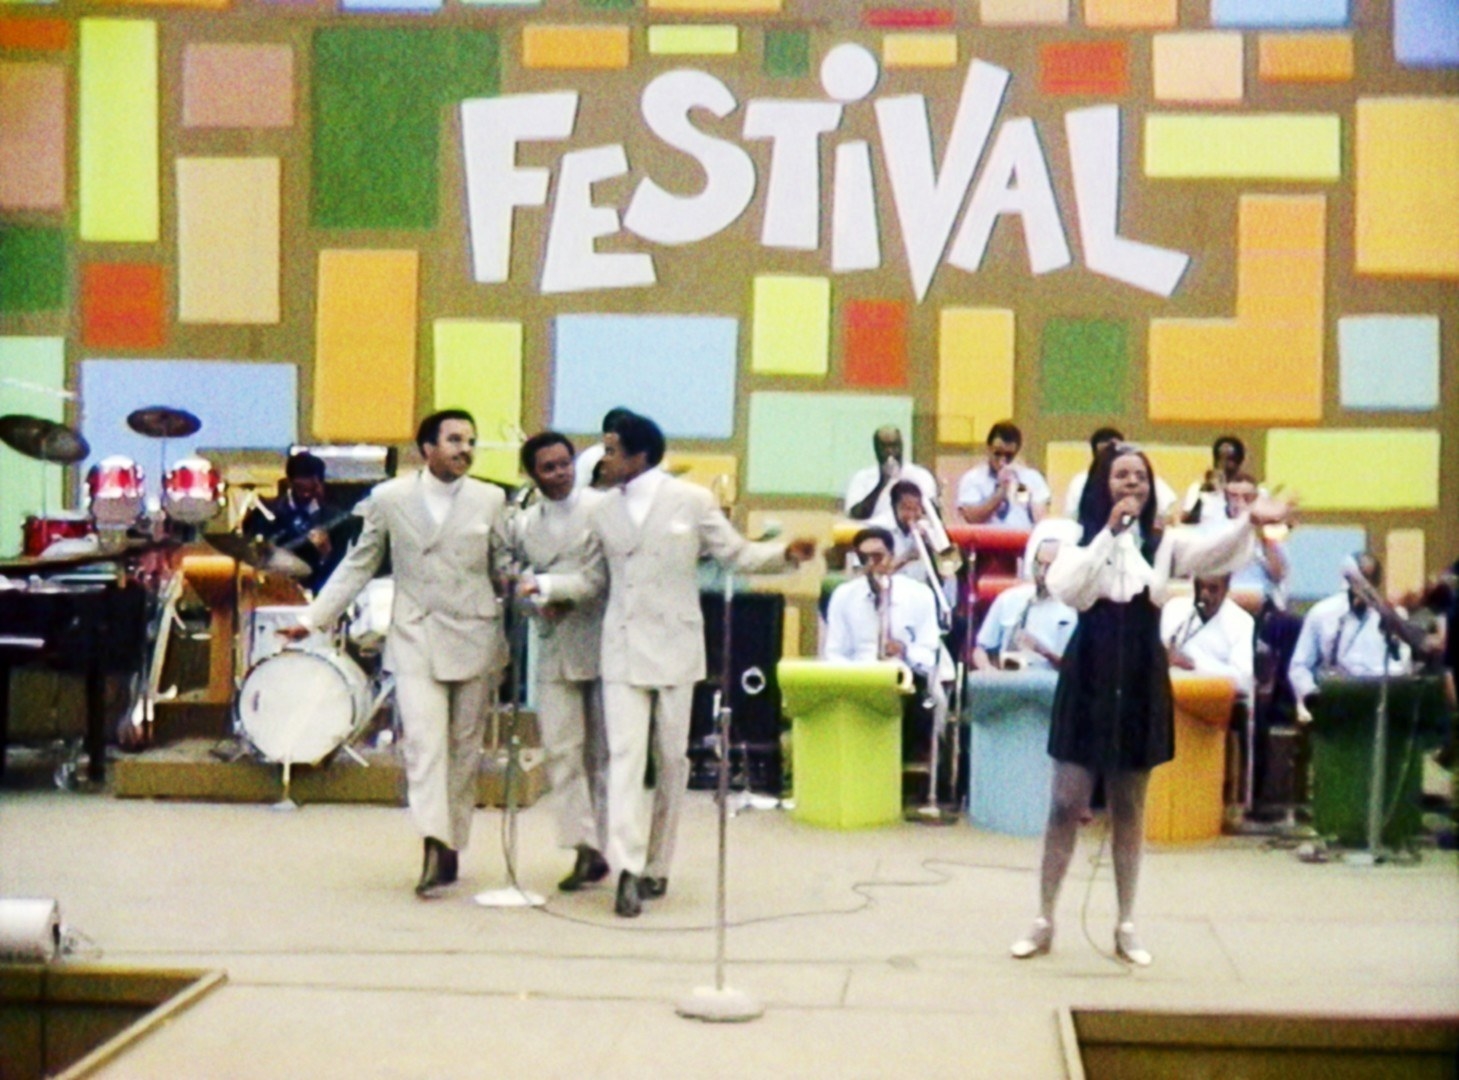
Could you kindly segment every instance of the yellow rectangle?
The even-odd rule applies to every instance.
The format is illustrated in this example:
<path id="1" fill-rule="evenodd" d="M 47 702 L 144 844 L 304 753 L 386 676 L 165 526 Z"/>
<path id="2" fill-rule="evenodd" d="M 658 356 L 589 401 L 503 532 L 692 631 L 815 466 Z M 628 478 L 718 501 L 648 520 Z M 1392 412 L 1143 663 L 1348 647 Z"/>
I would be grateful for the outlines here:
<path id="1" fill-rule="evenodd" d="M 731 25 L 698 26 L 694 25 L 665 25 L 648 27 L 648 50 L 651 55 L 676 56 L 703 55 L 736 55 L 739 50 L 739 29 Z"/>
<path id="2" fill-rule="evenodd" d="M 158 42 L 156 23 L 144 20 L 85 18 L 80 19 L 78 116 L 79 120 L 80 239 L 91 242 L 131 242 L 154 243 L 159 239 L 160 205 Z"/>
<path id="3" fill-rule="evenodd" d="M 1154 34 L 1152 52 L 1154 97 L 1159 101 L 1221 102 L 1239 102 L 1243 96 L 1243 73 L 1244 55 L 1243 38 L 1240 32 L 1201 32 Z"/>
<path id="4" fill-rule="evenodd" d="M 630 32 L 627 26 L 552 26 L 534 25 L 523 28 L 522 45 L 522 65 L 529 69 L 622 69 L 628 66 L 630 59 Z"/>
<path id="5" fill-rule="evenodd" d="M 803 537 L 815 538 L 822 553 L 831 544 L 838 515 L 825 511 L 768 509 L 751 511 L 747 516 L 746 531 L 749 536 L 760 536 L 773 527 L 779 527 L 779 535 L 787 540 Z M 789 598 L 817 600 L 820 595 L 821 584 L 826 572 L 826 560 L 820 551 L 816 557 L 803 564 L 792 573 L 754 576 L 754 590 L 779 593 Z"/>
<path id="6" fill-rule="evenodd" d="M 731 506 L 738 500 L 738 477 L 739 459 L 736 455 L 678 451 L 671 450 L 665 457 L 664 466 L 669 473 L 706 488 L 715 496 L 721 506 Z"/>
<path id="7" fill-rule="evenodd" d="M 186 323 L 225 324 L 274 324 L 280 321 L 281 178 L 279 158 L 178 158 L 177 163 L 178 261 L 178 319 Z"/>
<path id="8" fill-rule="evenodd" d="M 887 68 L 939 68 L 956 66 L 958 58 L 958 44 L 956 35 L 949 33 L 888 33 L 882 39 L 882 63 Z"/>
<path id="9" fill-rule="evenodd" d="M 1385 552 L 1384 587 L 1388 598 L 1397 601 L 1409 594 L 1421 594 L 1426 584 L 1425 549 L 1425 532 L 1421 529 L 1394 529 L 1387 533 Z"/>
<path id="10" fill-rule="evenodd" d="M 1265 33 L 1258 36 L 1258 77 L 1264 82 L 1339 82 L 1352 80 L 1355 68 L 1354 45 L 1352 33 L 1297 33 L 1283 34 Z"/>
<path id="11" fill-rule="evenodd" d="M 1073 516 L 1078 508 L 1071 508 L 1065 512 L 1064 501 L 1069 483 L 1075 475 L 1087 470 L 1090 466 L 1091 454 L 1087 441 L 1052 441 L 1046 444 L 1043 471 L 1052 493 L 1051 514 Z"/>
<path id="12" fill-rule="evenodd" d="M 522 406 L 523 328 L 520 322 L 477 319 L 437 319 L 433 326 L 433 408 L 464 408 L 475 416 L 478 448 L 471 474 L 482 478 L 514 485 L 520 478 L 517 442 L 521 426 Z"/>
<path id="13" fill-rule="evenodd" d="M 1281 483 L 1305 510 L 1380 510 L 1435 509 L 1438 505 L 1440 448 L 1439 431 L 1422 429 L 1298 429 L 1274 428 L 1268 432 L 1265 460 L 1266 483 L 1271 487 Z"/>
<path id="14" fill-rule="evenodd" d="M 1069 0 L 979 0 L 980 21 L 986 25 L 1061 25 L 1069 22 Z"/>
<path id="15" fill-rule="evenodd" d="M 1322 358 L 1320 333 L 1294 336 L 1281 329 L 1245 328 L 1235 320 L 1152 319 L 1149 331 L 1149 413 L 1151 420 L 1207 423 L 1319 421 L 1322 417 Z"/>
<path id="16" fill-rule="evenodd" d="M 415 250 L 324 250 L 319 253 L 316 322 L 316 351 L 312 399 L 312 428 L 314 438 L 351 442 L 407 442 L 414 436 L 415 420 L 419 255 Z"/>
<path id="17" fill-rule="evenodd" d="M 1013 310 L 984 308 L 943 308 L 939 320 L 937 412 L 938 420 L 938 442 L 982 444 L 989 426 L 1014 414 L 1015 316 Z"/>
<path id="18" fill-rule="evenodd" d="M 801 643 L 801 609 L 792 603 L 786 603 L 783 614 L 782 641 L 782 657 L 799 657 L 803 655 L 803 651 Z"/>
<path id="19" fill-rule="evenodd" d="M 1164 28 L 1177 26 L 1178 20 L 1178 0 L 1084 0 L 1084 22 L 1087 27 L 1110 28 Z"/>
<path id="20" fill-rule="evenodd" d="M 1167 179 L 1250 179 L 1304 181 L 1335 181 L 1341 177 L 1341 120 L 1337 114 L 1298 114 L 1226 115 L 1155 113 L 1144 118 L 1144 169 L 1147 177 Z"/>
<path id="21" fill-rule="evenodd" d="M 1459 96 L 1359 98 L 1356 107 L 1356 200 L 1355 223 L 1356 268 L 1360 273 L 1448 278 L 1459 276 L 1459 166 Z"/>
<path id="22" fill-rule="evenodd" d="M 753 286 L 752 371 L 758 374 L 825 376 L 829 366 L 830 284 L 829 278 L 786 275 L 756 275 Z"/>
<path id="23" fill-rule="evenodd" d="M 782 9 L 782 0 L 648 0 L 648 9 L 652 12 L 694 14 L 731 14 L 738 15 L 761 14 L 779 14 Z"/>

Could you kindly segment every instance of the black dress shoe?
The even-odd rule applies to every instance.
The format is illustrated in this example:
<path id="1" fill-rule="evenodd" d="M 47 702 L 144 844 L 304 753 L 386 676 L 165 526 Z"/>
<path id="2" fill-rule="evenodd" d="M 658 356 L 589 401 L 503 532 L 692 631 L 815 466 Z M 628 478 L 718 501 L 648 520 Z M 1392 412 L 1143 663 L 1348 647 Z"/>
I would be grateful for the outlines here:
<path id="1" fill-rule="evenodd" d="M 642 899 L 657 899 L 663 897 L 667 891 L 667 877 L 654 877 L 644 876 L 639 879 L 639 892 Z"/>
<path id="2" fill-rule="evenodd" d="M 424 856 L 421 876 L 415 888 L 416 895 L 422 898 L 432 898 L 439 895 L 442 890 L 457 880 L 458 868 L 457 852 L 433 837 L 426 837 L 424 844 Z"/>
<path id="3" fill-rule="evenodd" d="M 639 878 L 630 872 L 624 870 L 620 876 L 614 910 L 618 916 L 631 918 L 639 916 L 642 910 Z"/>
<path id="4" fill-rule="evenodd" d="M 609 874 L 610 866 L 599 851 L 588 845 L 579 845 L 575 864 L 569 875 L 558 883 L 559 890 L 567 892 L 577 891 L 585 885 L 601 881 Z"/>

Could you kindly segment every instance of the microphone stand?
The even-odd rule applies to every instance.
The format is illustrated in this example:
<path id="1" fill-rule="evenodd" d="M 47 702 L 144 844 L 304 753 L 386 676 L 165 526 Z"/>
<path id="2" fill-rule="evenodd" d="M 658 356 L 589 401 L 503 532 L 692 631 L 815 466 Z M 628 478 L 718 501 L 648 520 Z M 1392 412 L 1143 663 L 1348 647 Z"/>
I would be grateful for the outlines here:
<path id="1" fill-rule="evenodd" d="M 717 859 L 715 945 L 715 979 L 713 987 L 699 987 L 676 1004 L 676 1013 L 681 1017 L 714 1022 L 743 1022 L 759 1018 L 764 1012 L 764 1005 L 750 994 L 725 986 L 728 801 L 732 710 L 731 696 L 734 571 L 731 566 L 724 566 L 724 610 L 720 685 L 714 696 L 717 725 L 718 770 L 717 787 Z M 746 783 L 748 788 L 748 755 L 746 755 Z"/>
<path id="2" fill-rule="evenodd" d="M 944 824 L 948 820 L 937 798 L 940 739 L 938 728 L 934 694 L 942 646 L 939 635 L 938 652 L 928 678 L 933 684 L 929 689 L 929 700 L 934 702 L 930 737 L 929 774 L 926 801 L 916 812 L 912 820 L 934 824 Z M 942 579 L 928 548 L 927 542 L 918 522 L 913 524 L 912 536 L 920 560 L 929 579 L 928 584 L 933 594 L 939 625 L 946 616 L 951 621 L 946 598 L 942 591 Z M 888 606 L 891 597 L 887 595 Z"/>
<path id="3" fill-rule="evenodd" d="M 516 779 L 521 767 L 520 711 L 527 675 L 527 638 L 528 618 L 524 605 L 517 600 L 517 586 L 520 579 L 520 569 L 514 557 L 509 568 L 510 587 L 504 609 L 508 620 L 508 638 L 512 687 L 506 708 L 496 707 L 498 717 L 504 716 L 507 746 L 503 774 L 504 803 L 503 854 L 509 884 L 505 887 L 477 893 L 474 897 L 475 904 L 491 908 L 532 908 L 545 906 L 546 900 L 542 895 L 522 888 L 517 879 L 516 860 L 517 836 L 517 802 Z"/>

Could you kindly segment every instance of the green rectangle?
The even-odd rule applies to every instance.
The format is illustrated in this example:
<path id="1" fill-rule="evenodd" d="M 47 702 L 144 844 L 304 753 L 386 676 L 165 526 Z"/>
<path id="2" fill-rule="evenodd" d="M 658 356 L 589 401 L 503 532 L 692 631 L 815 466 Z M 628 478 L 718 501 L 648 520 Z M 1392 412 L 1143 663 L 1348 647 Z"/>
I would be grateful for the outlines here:
<path id="1" fill-rule="evenodd" d="M 675 56 L 710 55 L 735 55 L 739 48 L 739 29 L 732 25 L 660 25 L 648 27 L 648 51 L 653 55 Z"/>
<path id="2" fill-rule="evenodd" d="M 80 20 L 78 102 L 80 204 L 79 233 L 82 240 L 94 242 L 158 242 L 160 224 L 158 37 L 155 22 L 131 19 L 85 18 Z"/>
<path id="3" fill-rule="evenodd" d="M 1334 114 L 1219 115 L 1160 113 L 1146 116 L 1144 128 L 1144 166 L 1146 177 L 1168 179 L 1249 179 L 1303 181 L 1335 181 L 1342 177 L 1341 118 Z"/>
<path id="4" fill-rule="evenodd" d="M 496 95 L 499 82 L 498 38 L 494 31 L 455 28 L 332 27 L 316 30 L 313 42 L 313 131 L 311 224 L 323 228 L 433 229 L 437 221 L 439 144 L 445 121 L 442 110 L 468 97 Z"/>
<path id="5" fill-rule="evenodd" d="M 809 34 L 807 30 L 769 29 L 765 31 L 764 43 L 763 70 L 766 75 L 779 78 L 800 78 L 810 74 L 810 49 Z"/>
<path id="6" fill-rule="evenodd" d="M 67 273 L 65 232 L 58 227 L 0 227 L 0 312 L 9 313 L 59 310 L 65 306 Z"/>
<path id="7" fill-rule="evenodd" d="M 59 394 L 45 393 L 45 389 L 65 390 L 65 343 L 63 338 L 27 337 L 0 337 L 0 372 L 10 383 L 0 383 L 0 415 L 25 414 L 56 421 L 64 421 L 64 401 Z M 24 517 L 62 508 L 62 468 L 36 461 L 0 444 L 0 556 L 20 552 Z"/>
<path id="8" fill-rule="evenodd" d="M 825 376 L 829 367 L 830 307 L 830 282 L 828 278 L 787 275 L 759 275 L 754 278 L 751 368 L 757 374 Z"/>
<path id="9" fill-rule="evenodd" d="M 757 494 L 770 494 L 842 497 L 854 471 L 875 463 L 871 437 L 877 428 L 891 424 L 902 431 L 908 460 L 915 460 L 911 442 L 913 398 L 903 396 L 827 393 L 760 392 L 750 397 L 747 491 Z"/>
<path id="10" fill-rule="evenodd" d="M 440 319 L 434 323 L 434 408 L 464 408 L 474 415 L 477 427 L 478 451 L 472 473 L 480 478 L 516 484 L 520 472 L 515 444 L 521 424 L 523 329 L 520 322 L 465 319 Z"/>
<path id="11" fill-rule="evenodd" d="M 1127 326 L 1111 320 L 1050 319 L 1043 329 L 1041 352 L 1042 409 L 1047 413 L 1100 414 L 1122 415 L 1126 407 L 1129 362 Z"/>

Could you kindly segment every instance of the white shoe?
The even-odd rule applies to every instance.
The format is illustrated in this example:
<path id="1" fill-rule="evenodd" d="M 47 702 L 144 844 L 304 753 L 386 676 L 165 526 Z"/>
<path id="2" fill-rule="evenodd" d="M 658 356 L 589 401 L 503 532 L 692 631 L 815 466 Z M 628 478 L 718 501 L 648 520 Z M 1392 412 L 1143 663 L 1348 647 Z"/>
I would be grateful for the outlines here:
<path id="1" fill-rule="evenodd" d="M 1123 922 L 1117 926 L 1114 937 L 1116 954 L 1120 959 L 1136 967 L 1149 967 L 1153 961 L 1152 954 L 1140 945 L 1133 922 Z"/>
<path id="2" fill-rule="evenodd" d="M 1035 956 L 1047 954 L 1051 949 L 1054 929 L 1051 920 L 1039 916 L 1034 921 L 1028 934 L 1013 943 L 1009 951 L 1013 957 L 1019 959 L 1027 959 Z"/>

